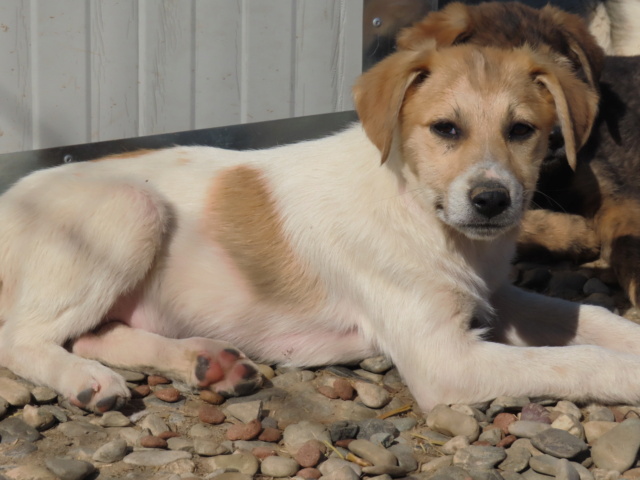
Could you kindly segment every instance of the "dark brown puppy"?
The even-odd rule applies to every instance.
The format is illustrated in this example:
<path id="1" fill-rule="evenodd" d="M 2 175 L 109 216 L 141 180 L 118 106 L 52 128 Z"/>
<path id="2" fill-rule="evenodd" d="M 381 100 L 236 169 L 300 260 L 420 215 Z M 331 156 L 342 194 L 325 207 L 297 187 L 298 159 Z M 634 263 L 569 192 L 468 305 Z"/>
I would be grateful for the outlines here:
<path id="1" fill-rule="evenodd" d="M 570 62 L 576 75 L 601 97 L 597 117 L 587 113 L 578 128 L 593 129 L 586 145 L 563 144 L 559 136 L 552 142 L 538 185 L 539 192 L 534 199 L 535 206 L 545 208 L 531 211 L 525 221 L 520 241 L 520 253 L 526 255 L 545 253 L 556 257 L 584 261 L 600 257 L 610 264 L 634 305 L 640 305 L 640 144 L 637 131 L 640 124 L 640 98 L 637 93 L 640 82 L 640 57 L 605 57 L 579 17 L 549 6 L 537 10 L 518 3 L 500 3 L 492 2 L 473 6 L 455 3 L 438 12 L 433 13 L 417 24 L 403 31 L 398 38 L 399 49 L 414 49 L 425 39 L 435 39 L 441 45 L 464 43 L 510 47 L 527 43 L 539 49 L 548 49 L 558 62 Z M 573 136 L 563 135 L 566 140 Z"/>

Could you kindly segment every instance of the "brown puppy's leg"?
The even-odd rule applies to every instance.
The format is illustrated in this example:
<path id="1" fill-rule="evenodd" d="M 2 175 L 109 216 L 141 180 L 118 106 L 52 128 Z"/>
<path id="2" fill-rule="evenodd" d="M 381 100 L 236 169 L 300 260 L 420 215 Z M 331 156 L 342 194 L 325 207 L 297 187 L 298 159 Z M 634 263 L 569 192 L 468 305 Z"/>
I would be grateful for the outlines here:
<path id="1" fill-rule="evenodd" d="M 627 199 L 619 201 L 615 199 L 609 199 L 601 208 L 596 216 L 596 224 L 602 247 L 602 258 L 610 264 L 620 284 L 627 293 L 630 300 L 634 306 L 640 305 L 640 202 L 633 199 Z"/>
<path id="2" fill-rule="evenodd" d="M 600 248 L 600 240 L 592 226 L 590 220 L 582 216 L 544 210 L 528 210 L 525 215 L 518 241 L 518 256 L 522 258 L 570 259 L 575 262 L 581 263 L 598 259 Z"/>
<path id="3" fill-rule="evenodd" d="M 104 326 L 94 333 L 84 335 L 74 342 L 72 350 L 74 354 L 115 367 L 150 373 L 156 373 L 181 382 L 195 388 L 216 390 L 226 396 L 242 395 L 248 393 L 261 384 L 261 377 L 255 365 L 229 343 L 205 338 L 195 337 L 183 339 L 172 339 L 142 330 L 129 327 L 120 323 L 114 322 Z"/>

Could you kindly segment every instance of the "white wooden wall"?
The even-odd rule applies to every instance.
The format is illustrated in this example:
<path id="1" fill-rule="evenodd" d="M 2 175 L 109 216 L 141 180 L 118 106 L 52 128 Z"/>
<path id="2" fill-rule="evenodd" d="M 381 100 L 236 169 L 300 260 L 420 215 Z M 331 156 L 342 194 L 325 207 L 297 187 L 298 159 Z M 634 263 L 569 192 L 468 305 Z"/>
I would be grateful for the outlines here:
<path id="1" fill-rule="evenodd" d="M 351 85 L 361 70 L 362 40 L 362 0 L 0 0 L 0 153 L 203 128 L 352 109 Z"/>

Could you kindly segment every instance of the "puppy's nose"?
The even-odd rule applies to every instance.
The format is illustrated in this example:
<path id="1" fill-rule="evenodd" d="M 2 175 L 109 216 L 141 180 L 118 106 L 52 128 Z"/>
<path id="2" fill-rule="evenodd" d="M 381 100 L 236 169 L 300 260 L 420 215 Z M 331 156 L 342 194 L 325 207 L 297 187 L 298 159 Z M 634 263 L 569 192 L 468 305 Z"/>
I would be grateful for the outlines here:
<path id="1" fill-rule="evenodd" d="M 505 211 L 511 204 L 509 193 L 505 187 L 498 183 L 492 182 L 478 184 L 470 191 L 469 196 L 471 202 L 476 211 L 485 217 L 490 218 L 494 217 Z"/>

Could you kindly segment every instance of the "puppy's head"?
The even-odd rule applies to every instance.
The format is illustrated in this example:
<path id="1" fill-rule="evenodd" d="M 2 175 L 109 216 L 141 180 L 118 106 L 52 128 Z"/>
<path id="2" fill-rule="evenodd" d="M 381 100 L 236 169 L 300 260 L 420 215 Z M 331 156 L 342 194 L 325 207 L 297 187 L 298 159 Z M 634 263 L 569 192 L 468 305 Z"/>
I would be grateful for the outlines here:
<path id="1" fill-rule="evenodd" d="M 563 11 L 550 5 L 538 10 L 516 2 L 487 2 L 475 6 L 458 3 L 452 3 L 440 11 L 432 13 L 419 22 L 401 32 L 397 39 L 398 49 L 419 50 L 427 43 L 435 41 L 438 46 L 448 46 L 465 43 L 504 48 L 520 47 L 526 45 L 545 52 L 558 64 L 567 66 L 576 77 L 584 83 L 583 88 L 593 94 L 599 94 L 599 80 L 604 62 L 604 53 L 580 17 Z M 575 144 L 576 132 L 554 132 L 550 146 L 549 155 L 565 155 L 570 165 L 575 168 L 576 153 L 583 143 Z M 595 105 L 590 114 L 579 122 L 575 127 L 590 130 L 597 111 Z M 563 137 L 566 145 L 562 144 Z"/>
<path id="2" fill-rule="evenodd" d="M 434 211 L 445 224 L 473 239 L 489 239 L 508 231 L 518 224 L 534 190 L 540 165 L 546 153 L 549 135 L 557 121 L 565 131 L 571 132 L 576 143 L 582 143 L 586 130 L 576 118 L 583 118 L 597 99 L 572 73 L 570 68 L 526 47 L 510 50 L 464 45 L 438 49 L 424 43 L 421 49 L 400 51 L 388 57 L 362 76 L 354 89 L 356 108 L 368 137 L 380 149 L 383 163 L 395 147 L 401 152 L 401 171 L 407 187 L 416 197 L 422 208 Z"/>

